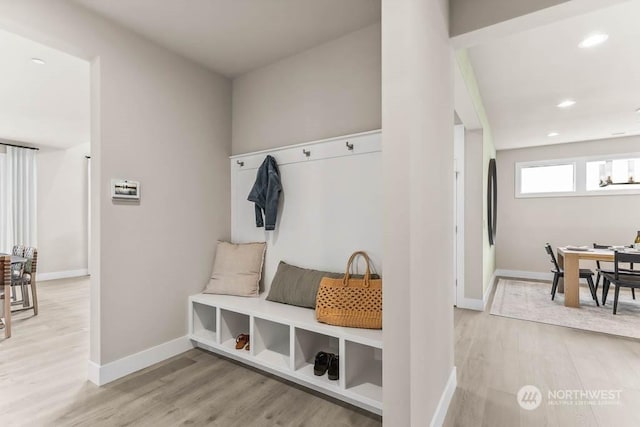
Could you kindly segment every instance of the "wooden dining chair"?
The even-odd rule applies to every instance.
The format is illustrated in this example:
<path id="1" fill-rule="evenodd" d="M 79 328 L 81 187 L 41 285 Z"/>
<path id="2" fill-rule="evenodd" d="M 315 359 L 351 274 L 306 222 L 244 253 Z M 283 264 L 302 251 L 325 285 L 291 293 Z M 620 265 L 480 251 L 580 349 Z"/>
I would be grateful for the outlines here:
<path id="1" fill-rule="evenodd" d="M 554 300 L 557 289 L 558 283 L 560 278 L 564 278 L 564 271 L 559 265 L 556 258 L 551 246 L 548 242 L 545 246 L 545 250 L 550 257 L 550 260 L 554 268 L 550 271 L 554 274 L 551 291 L 552 301 Z M 593 279 L 594 272 L 589 269 L 579 269 L 579 278 L 586 279 L 593 299 L 596 303 L 597 307 L 599 304 L 595 290 Z"/>
<path id="2" fill-rule="evenodd" d="M 618 251 L 615 251 L 614 260 L 614 272 L 603 272 L 604 281 L 603 282 L 603 292 L 605 288 L 607 293 L 610 285 L 612 283 L 615 287 L 613 314 L 617 314 L 617 308 L 620 288 L 625 287 L 633 289 L 640 288 L 640 274 L 625 272 L 623 268 L 619 265 L 622 263 L 640 263 L 640 253 L 630 253 Z M 603 305 L 606 300 L 606 294 L 603 293 Z"/>
<path id="3" fill-rule="evenodd" d="M 13 245 L 11 254 L 14 256 L 23 257 L 25 246 L 23 245 Z M 16 270 L 22 270 L 23 266 L 20 264 L 17 265 L 13 262 L 11 266 L 12 270 L 12 276 L 15 278 L 13 279 L 20 278 L 16 276 L 21 276 L 22 272 L 16 273 Z M 17 295 L 15 282 L 12 287 L 12 291 L 11 295 L 13 304 L 17 304 L 22 302 L 22 300 L 18 300 Z M 24 292 L 24 286 L 22 290 Z"/>
<path id="4" fill-rule="evenodd" d="M 25 248 L 24 257 L 28 259 L 25 268 L 25 273 L 24 277 L 31 290 L 32 306 L 34 310 L 34 315 L 38 316 L 38 301 L 36 281 L 36 276 L 38 257 L 38 250 L 34 247 Z"/>
<path id="5" fill-rule="evenodd" d="M 4 256 L 0 258 L 0 300 L 2 300 L 3 306 L 3 321 L 5 336 L 5 338 L 11 338 L 11 298 L 10 294 L 11 290 L 11 260 L 10 256 Z"/>
<path id="6" fill-rule="evenodd" d="M 34 315 L 38 315 L 38 302 L 36 282 L 36 276 L 38 256 L 37 248 L 32 247 L 24 248 L 22 257 L 26 258 L 27 260 L 24 264 L 21 276 L 13 279 L 12 286 L 22 286 L 22 300 L 18 301 L 22 303 L 22 308 L 13 309 L 14 312 L 18 312 L 34 309 Z M 29 298 L 29 287 L 31 292 L 31 304 Z"/>

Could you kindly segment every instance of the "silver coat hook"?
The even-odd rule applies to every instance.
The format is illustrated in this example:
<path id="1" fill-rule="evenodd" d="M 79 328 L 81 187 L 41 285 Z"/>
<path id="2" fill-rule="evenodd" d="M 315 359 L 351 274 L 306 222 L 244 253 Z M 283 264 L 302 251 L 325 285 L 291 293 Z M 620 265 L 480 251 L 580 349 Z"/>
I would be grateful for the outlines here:
<path id="1" fill-rule="evenodd" d="M 243 167 L 245 163 L 242 161 L 237 160 L 237 164 L 241 167 Z"/>
<path id="2" fill-rule="evenodd" d="M 303 151 L 302 149 L 303 153 L 307 158 L 310 157 L 311 153 L 311 152 L 312 151 L 308 150 L 303 149 Z"/>
<path id="3" fill-rule="evenodd" d="M 346 146 L 349 151 L 353 151 L 354 147 L 354 145 L 352 142 L 351 144 L 347 141 L 345 142 Z"/>

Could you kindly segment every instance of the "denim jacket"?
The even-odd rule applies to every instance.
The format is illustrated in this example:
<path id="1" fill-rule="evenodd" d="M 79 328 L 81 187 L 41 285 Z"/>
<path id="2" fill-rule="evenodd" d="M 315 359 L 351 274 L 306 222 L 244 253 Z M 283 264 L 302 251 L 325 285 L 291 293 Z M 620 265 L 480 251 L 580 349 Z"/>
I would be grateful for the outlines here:
<path id="1" fill-rule="evenodd" d="M 265 227 L 265 230 L 275 230 L 279 199 L 282 188 L 278 166 L 275 160 L 272 156 L 267 156 L 259 168 L 256 176 L 256 180 L 248 196 L 248 200 L 255 203 L 256 227 Z M 264 213 L 264 221 L 266 225 L 263 222 L 263 211 Z"/>

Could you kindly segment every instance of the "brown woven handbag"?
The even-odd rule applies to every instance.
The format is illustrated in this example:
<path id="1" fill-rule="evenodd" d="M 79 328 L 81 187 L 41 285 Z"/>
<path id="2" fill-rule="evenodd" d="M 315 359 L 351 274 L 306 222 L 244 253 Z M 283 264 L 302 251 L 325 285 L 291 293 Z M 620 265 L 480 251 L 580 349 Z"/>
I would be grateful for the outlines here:
<path id="1" fill-rule="evenodd" d="M 344 277 L 336 279 L 325 277 L 321 280 L 316 301 L 316 317 L 319 322 L 340 326 L 375 329 L 382 329 L 382 279 L 371 279 L 370 266 L 370 260 L 367 254 L 361 250 L 353 253 L 349 259 Z M 352 264 L 358 255 L 363 256 L 366 262 L 366 271 L 363 279 L 354 279 L 349 276 Z"/>

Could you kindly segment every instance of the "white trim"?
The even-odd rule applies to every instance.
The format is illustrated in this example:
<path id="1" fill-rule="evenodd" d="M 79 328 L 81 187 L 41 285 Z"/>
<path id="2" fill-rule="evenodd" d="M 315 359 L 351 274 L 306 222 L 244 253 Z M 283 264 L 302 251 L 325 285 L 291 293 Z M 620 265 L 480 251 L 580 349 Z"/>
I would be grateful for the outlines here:
<path id="1" fill-rule="evenodd" d="M 508 278 L 530 279 L 535 280 L 542 280 L 549 281 L 553 280 L 553 273 L 549 272 L 535 272 L 529 271 L 511 270 L 499 269 L 495 271 L 494 276 L 497 278 L 501 277 Z"/>
<path id="2" fill-rule="evenodd" d="M 87 379 L 91 382 L 97 385 L 100 385 L 100 365 L 90 360 L 88 362 L 88 370 Z"/>
<path id="3" fill-rule="evenodd" d="M 434 414 L 430 423 L 430 427 L 439 427 L 443 425 L 453 396 L 457 387 L 457 371 L 455 365 L 451 372 L 448 380 L 437 406 Z"/>
<path id="4" fill-rule="evenodd" d="M 89 275 L 88 269 L 79 269 L 81 270 L 60 271 L 56 272 L 44 273 L 37 273 L 36 276 L 37 281 L 44 281 L 60 279 L 87 276 Z"/>
<path id="5" fill-rule="evenodd" d="M 520 162 L 515 163 L 514 184 L 514 193 L 516 198 L 536 198 L 559 197 L 587 197 L 600 196 L 623 195 L 635 195 L 640 194 L 640 189 L 629 189 L 587 190 L 587 163 L 598 161 L 629 159 L 635 159 L 640 158 L 640 152 L 628 153 L 604 154 L 589 156 L 547 160 L 543 160 Z M 521 172 L 522 168 L 566 165 L 573 164 L 574 168 L 574 177 L 573 190 L 568 192 L 521 193 Z"/>
<path id="6" fill-rule="evenodd" d="M 520 198 L 558 197 L 562 197 L 574 195 L 577 193 L 578 185 L 578 176 L 577 172 L 578 166 L 578 159 L 561 159 L 559 160 L 550 160 L 527 162 L 515 162 L 515 197 Z M 522 193 L 521 190 L 522 181 L 521 174 L 522 169 L 536 168 L 541 167 L 553 167 L 555 166 L 572 166 L 573 177 L 572 190 L 568 191 L 539 192 L 533 193 Z"/>
<path id="7" fill-rule="evenodd" d="M 257 170 L 263 162 L 266 154 L 274 156 L 279 167 L 291 164 L 322 160 L 381 152 L 382 148 L 381 131 L 371 131 L 363 133 L 332 138 L 325 140 L 280 147 L 253 153 L 231 156 L 230 160 L 231 172 Z"/>
<path id="8" fill-rule="evenodd" d="M 484 311 L 484 302 L 482 299 L 464 298 L 458 298 L 456 305 L 456 307 L 460 308 L 473 310 L 480 311 Z"/>
<path id="9" fill-rule="evenodd" d="M 482 124 L 480 120 L 474 104 L 470 95 L 470 91 L 464 78 L 461 71 L 461 67 L 459 62 L 455 59 L 454 64 L 454 110 L 467 130 L 482 130 Z"/>
<path id="10" fill-rule="evenodd" d="M 506 270 L 495 270 L 490 279 L 488 288 L 483 293 L 483 299 L 463 298 L 458 298 L 456 305 L 459 308 L 481 311 L 486 310 L 490 295 L 497 282 L 500 271 L 501 272 L 509 273 L 510 272 L 514 274 L 514 276 L 510 275 L 504 277 L 517 277 L 518 274 L 528 275 L 539 274 L 544 274 L 542 273 L 522 272 Z M 532 277 L 522 277 L 525 278 L 534 278 Z"/>
<path id="11" fill-rule="evenodd" d="M 453 231 L 454 282 L 455 290 L 454 299 L 456 306 L 464 308 L 469 308 L 464 296 L 465 290 L 465 202 L 465 188 L 464 184 L 465 176 L 465 125 L 456 125 L 454 128 L 454 175 L 453 179 L 454 201 L 454 227 Z"/>
<path id="12" fill-rule="evenodd" d="M 489 286 L 483 295 L 483 310 L 486 310 L 489 299 L 490 296 L 494 288 L 497 281 L 497 270 L 495 270 L 490 279 Z"/>
<path id="13" fill-rule="evenodd" d="M 237 159 L 249 156 L 267 154 L 271 154 L 279 151 L 310 146 L 347 138 L 352 138 L 361 136 L 365 136 L 378 133 L 381 133 L 381 129 L 374 130 L 358 133 L 340 136 L 333 137 L 324 139 L 301 143 L 290 145 L 282 146 L 275 148 L 233 155 L 228 158 L 232 160 Z"/>
<path id="14" fill-rule="evenodd" d="M 186 335 L 142 351 L 103 365 L 99 365 L 89 360 L 88 369 L 88 379 L 96 385 L 101 386 L 135 372 L 190 350 L 194 347 L 190 339 Z"/>

